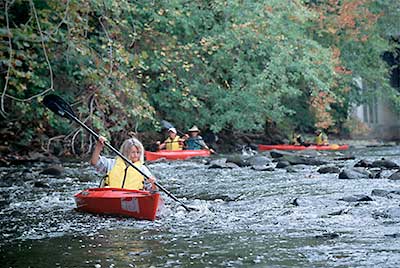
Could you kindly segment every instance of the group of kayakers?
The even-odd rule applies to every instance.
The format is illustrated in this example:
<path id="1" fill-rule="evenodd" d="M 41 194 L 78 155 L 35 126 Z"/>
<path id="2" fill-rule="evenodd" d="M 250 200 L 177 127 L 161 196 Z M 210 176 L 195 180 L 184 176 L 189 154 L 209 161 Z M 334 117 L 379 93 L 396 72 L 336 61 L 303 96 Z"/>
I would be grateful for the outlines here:
<path id="1" fill-rule="evenodd" d="M 160 150 L 164 149 L 169 150 L 201 150 L 203 149 L 210 150 L 211 153 L 214 153 L 214 150 L 209 148 L 206 144 L 201 136 L 199 135 L 200 131 L 198 127 L 195 125 L 188 130 L 188 134 L 184 134 L 182 137 L 178 136 L 177 131 L 174 127 L 168 128 L 168 138 L 162 143 L 159 141 L 157 141 L 158 149 Z"/>
<path id="2" fill-rule="evenodd" d="M 329 145 L 328 139 L 327 135 L 320 130 L 319 129 L 315 131 L 315 140 L 314 142 L 310 142 L 304 141 L 301 135 L 295 132 L 293 132 L 292 139 L 290 143 L 292 145 L 300 145 L 304 146 L 317 145 L 319 146 L 324 145 Z"/>
<path id="3" fill-rule="evenodd" d="M 131 138 L 124 141 L 120 149 L 121 153 L 134 164 L 134 166 L 149 178 L 145 180 L 144 176 L 134 168 L 128 164 L 120 157 L 112 159 L 99 155 L 105 146 L 106 138 L 100 136 L 98 140 L 90 161 L 93 166 L 100 172 L 107 175 L 102 183 L 101 187 L 123 188 L 137 190 L 158 190 L 155 184 L 156 180 L 144 164 L 144 148 L 141 142 L 135 138 Z M 188 130 L 189 134 L 185 134 L 181 137 L 177 134 L 177 130 L 173 127 L 168 129 L 168 138 L 163 142 L 157 141 L 158 149 L 173 150 L 199 150 L 206 149 L 213 153 L 214 151 L 207 146 L 199 134 L 201 130 L 195 125 Z M 314 145 L 329 145 L 327 137 L 320 129 L 315 132 L 315 143 L 304 142 L 301 135 L 293 133 L 291 144 L 295 145 L 301 145 L 305 146 Z"/>
<path id="4" fill-rule="evenodd" d="M 124 141 L 119 151 L 136 166 L 141 171 L 150 179 L 145 180 L 144 176 L 137 171 L 137 170 L 126 163 L 120 156 L 112 159 L 99 155 L 105 146 L 106 138 L 102 136 L 100 136 L 97 142 L 90 161 L 93 166 L 101 173 L 105 174 L 106 176 L 102 182 L 101 187 L 121 188 L 137 190 L 156 190 L 157 188 L 155 184 L 156 180 L 155 178 L 144 164 L 144 148 L 141 142 L 135 138 L 131 138 Z M 207 146 L 201 136 L 199 135 L 200 131 L 197 126 L 194 126 L 188 130 L 189 134 L 185 134 L 181 137 L 177 135 L 177 130 L 172 127 L 168 129 L 168 138 L 162 143 L 157 140 L 158 149 L 175 150 L 197 150 L 206 149 L 213 153 L 214 151 Z"/>

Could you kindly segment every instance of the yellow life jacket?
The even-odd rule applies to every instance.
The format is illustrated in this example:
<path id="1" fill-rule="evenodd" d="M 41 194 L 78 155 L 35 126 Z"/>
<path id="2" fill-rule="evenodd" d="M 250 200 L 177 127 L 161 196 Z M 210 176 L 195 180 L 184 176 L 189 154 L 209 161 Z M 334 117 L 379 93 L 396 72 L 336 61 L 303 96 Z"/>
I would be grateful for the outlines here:
<path id="1" fill-rule="evenodd" d="M 166 150 L 182 150 L 182 146 L 180 142 L 179 143 L 180 138 L 181 137 L 177 136 L 172 140 L 169 136 L 165 142 L 166 144 Z"/>
<path id="2" fill-rule="evenodd" d="M 144 189 L 144 176 L 140 174 L 137 170 L 130 166 L 127 166 L 122 158 L 116 157 L 116 162 L 113 168 L 109 172 L 105 181 L 105 185 L 106 185 L 112 188 L 121 188 L 125 177 L 125 180 L 123 188 L 125 189 L 140 190 Z M 143 165 L 139 160 L 133 164 L 138 168 L 139 168 Z"/>
<path id="3" fill-rule="evenodd" d="M 317 145 L 321 145 L 328 144 L 328 140 L 326 136 L 325 137 L 323 133 L 321 133 L 317 136 L 316 137 L 315 142 Z"/>

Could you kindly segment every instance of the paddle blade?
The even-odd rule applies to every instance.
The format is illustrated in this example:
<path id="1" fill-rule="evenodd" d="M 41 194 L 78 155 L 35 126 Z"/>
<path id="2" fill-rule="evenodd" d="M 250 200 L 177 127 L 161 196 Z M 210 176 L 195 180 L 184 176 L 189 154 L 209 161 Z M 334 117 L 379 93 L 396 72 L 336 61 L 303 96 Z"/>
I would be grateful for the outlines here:
<path id="1" fill-rule="evenodd" d="M 173 128 L 174 126 L 169 122 L 165 120 L 161 120 L 161 122 L 160 122 L 165 129 Z"/>
<path id="2" fill-rule="evenodd" d="M 50 94 L 45 96 L 42 102 L 45 106 L 53 112 L 60 116 L 68 118 L 72 115 L 72 116 L 76 116 L 75 115 L 72 109 L 68 103 L 64 101 L 61 97 L 58 96 L 53 94 Z"/>

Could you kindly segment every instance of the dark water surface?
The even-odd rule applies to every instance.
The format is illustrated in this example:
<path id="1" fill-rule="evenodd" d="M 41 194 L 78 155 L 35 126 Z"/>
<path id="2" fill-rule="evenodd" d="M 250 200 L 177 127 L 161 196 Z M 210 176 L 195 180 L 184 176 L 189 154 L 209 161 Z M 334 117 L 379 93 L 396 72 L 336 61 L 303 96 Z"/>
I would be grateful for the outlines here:
<path id="1" fill-rule="evenodd" d="M 166 205 L 159 219 L 153 222 L 116 217 L 92 215 L 76 212 L 72 195 L 86 188 L 97 186 L 99 177 L 86 163 L 64 163 L 66 173 L 61 177 L 38 175 L 43 166 L 38 165 L 0 168 L 0 267 L 267 267 L 400 267 L 400 209 L 400 195 L 395 194 L 385 197 L 370 194 L 373 189 L 400 190 L 400 182 L 386 179 L 393 171 L 382 171 L 382 179 L 338 180 L 338 174 L 318 174 L 316 166 L 295 166 L 297 173 L 291 173 L 282 168 L 271 171 L 256 171 L 249 168 L 223 169 L 209 169 L 201 160 L 156 163 L 148 165 L 164 186 L 190 206 L 198 207 L 200 211 L 188 213 L 164 195 Z M 400 164 L 400 147 L 359 148 L 344 153 L 356 156 L 356 160 L 342 161 L 333 160 L 343 153 L 331 152 L 314 153 L 319 157 L 342 167 L 351 167 L 360 159 L 376 160 L 384 157 Z M 369 195 L 374 200 L 367 202 L 345 202 L 338 199 L 357 194 Z M 32 187 L 36 180 L 48 184 L 49 188 Z M 298 206 L 291 204 L 296 197 Z M 395 213 L 387 213 L 388 209 Z"/>

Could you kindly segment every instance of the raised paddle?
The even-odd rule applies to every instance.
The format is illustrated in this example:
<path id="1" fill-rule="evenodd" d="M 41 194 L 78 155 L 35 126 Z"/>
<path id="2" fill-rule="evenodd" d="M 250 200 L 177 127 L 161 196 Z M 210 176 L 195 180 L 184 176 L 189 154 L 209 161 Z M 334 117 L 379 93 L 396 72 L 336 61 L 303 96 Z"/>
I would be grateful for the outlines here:
<path id="1" fill-rule="evenodd" d="M 43 104 L 49 109 L 59 116 L 67 118 L 72 120 L 78 123 L 82 127 L 86 130 L 98 140 L 100 136 L 96 133 L 77 118 L 69 104 L 60 97 L 54 94 L 50 94 L 45 96 L 43 100 Z M 105 146 L 112 150 L 115 153 L 147 179 L 150 179 L 146 174 L 139 169 L 127 158 L 116 149 L 107 142 L 104 142 Z M 188 211 L 195 210 L 199 210 L 192 207 L 187 206 L 176 197 L 157 182 L 155 182 L 155 185 L 170 197 L 177 202 L 182 206 Z"/>
<path id="2" fill-rule="evenodd" d="M 175 128 L 174 127 L 174 126 L 169 122 L 165 120 L 161 120 L 161 123 L 165 129 Z M 217 152 L 215 152 L 215 150 L 209 148 L 205 148 L 202 146 L 205 146 L 196 141 L 193 141 L 197 144 L 204 148 L 204 149 L 209 151 L 214 154 L 217 154 Z M 181 131 L 177 130 L 177 131 L 180 135 L 184 135 L 186 134 Z"/>

